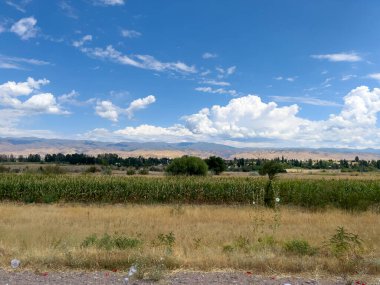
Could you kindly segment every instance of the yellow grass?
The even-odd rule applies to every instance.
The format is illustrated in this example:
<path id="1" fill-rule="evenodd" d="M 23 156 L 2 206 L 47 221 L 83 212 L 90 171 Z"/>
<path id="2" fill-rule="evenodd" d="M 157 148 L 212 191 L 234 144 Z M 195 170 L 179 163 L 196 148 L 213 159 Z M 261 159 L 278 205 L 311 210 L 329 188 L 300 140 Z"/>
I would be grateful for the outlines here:
<path id="1" fill-rule="evenodd" d="M 24 269 L 111 269 L 125 270 L 130 264 L 138 262 L 141 266 L 171 269 L 184 269 L 207 270 L 224 269 L 253 270 L 257 272 L 278 273 L 290 272 L 353 273 L 380 274 L 380 229 L 379 214 L 368 212 L 351 214 L 336 210 L 330 210 L 323 212 L 309 212 L 292 208 L 281 208 L 279 214 L 272 210 L 249 207 L 205 206 L 133 205 L 31 205 L 3 203 L 0 206 L 0 267 L 7 267 L 12 258 L 20 258 Z M 363 250 L 359 257 L 346 256 L 342 258 L 333 257 L 327 248 L 320 247 L 335 231 L 338 226 L 343 226 L 350 232 L 359 234 L 363 241 Z M 81 244 L 86 237 L 96 233 L 100 238 L 105 233 L 139 238 L 143 241 L 142 245 L 134 249 L 121 250 L 113 249 L 109 250 L 92 247 L 82 248 Z M 304 239 L 312 245 L 321 248 L 315 256 L 300 256 L 284 252 L 283 243 L 292 239 Z M 175 240 L 172 254 L 163 246 L 157 245 L 158 234 L 168 234 L 174 232 Z M 238 247 L 236 242 L 241 237 L 248 240 L 246 246 Z M 230 253 L 222 250 L 227 244 L 234 248 Z"/>

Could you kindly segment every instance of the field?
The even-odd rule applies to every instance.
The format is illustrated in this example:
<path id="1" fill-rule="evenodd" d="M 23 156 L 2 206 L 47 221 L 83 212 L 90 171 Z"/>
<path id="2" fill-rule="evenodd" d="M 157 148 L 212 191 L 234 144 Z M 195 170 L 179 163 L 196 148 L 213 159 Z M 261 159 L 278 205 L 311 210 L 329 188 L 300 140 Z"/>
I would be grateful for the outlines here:
<path id="1" fill-rule="evenodd" d="M 263 201 L 268 183 L 267 178 L 247 176 L 170 177 L 160 176 L 131 176 L 91 174 L 14 174 L 0 174 L 0 267 L 7 267 L 11 259 L 16 257 L 22 260 L 22 269 L 43 270 L 125 270 L 133 264 L 139 265 L 141 277 L 160 279 L 164 272 L 175 270 L 248 270 L 266 274 L 299 273 L 330 275 L 367 275 L 376 276 L 380 274 L 380 228 L 379 224 L 380 180 L 373 178 L 347 179 L 315 174 L 308 176 L 280 175 L 272 184 L 274 208 L 264 208 Z"/>
<path id="2" fill-rule="evenodd" d="M 269 274 L 292 273 L 329 274 L 380 274 L 380 231 L 378 214 L 366 212 L 355 215 L 338 210 L 319 212 L 304 211 L 296 208 L 280 207 L 275 211 L 258 207 L 244 206 L 136 205 L 81 205 L 75 204 L 31 205 L 3 203 L 0 208 L 0 259 L 1 267 L 7 267 L 10 259 L 16 257 L 22 260 L 23 269 L 48 270 L 87 269 L 125 270 L 132 264 L 138 264 L 145 275 L 155 277 L 165 270 L 183 269 L 206 270 L 224 269 L 245 270 Z M 336 253 L 329 240 L 340 226 L 348 232 L 358 234 L 362 242 L 359 249 L 351 248 Z M 294 240 L 306 242 L 310 247 L 298 243 Z"/>
<path id="3" fill-rule="evenodd" d="M 0 174 L 0 200 L 33 203 L 80 202 L 87 203 L 178 203 L 201 204 L 236 204 L 245 205 L 255 203 L 261 206 L 268 180 L 264 178 L 244 177 L 129 177 L 99 175 L 60 175 L 14 174 Z M 314 179 L 278 179 L 272 185 L 274 198 L 280 198 L 282 205 L 289 205 L 298 206 L 310 209 L 323 209 L 331 207 L 354 211 L 374 210 L 379 212 L 380 198 L 380 180 Z"/>

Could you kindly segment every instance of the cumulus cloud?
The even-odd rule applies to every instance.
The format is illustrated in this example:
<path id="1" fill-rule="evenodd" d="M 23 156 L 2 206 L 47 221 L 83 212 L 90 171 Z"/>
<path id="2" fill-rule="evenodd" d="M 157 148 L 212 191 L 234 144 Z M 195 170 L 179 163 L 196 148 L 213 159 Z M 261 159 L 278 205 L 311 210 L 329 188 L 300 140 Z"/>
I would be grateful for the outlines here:
<path id="1" fill-rule="evenodd" d="M 235 90 L 229 90 L 222 88 L 215 89 L 210 87 L 198 87 L 194 89 L 200 92 L 216 94 L 227 94 L 233 96 L 237 96 L 238 94 L 239 93 Z"/>
<path id="2" fill-rule="evenodd" d="M 237 146 L 258 145 L 262 146 L 291 147 L 296 145 L 300 147 L 344 147 L 363 148 L 367 147 L 380 148 L 380 130 L 377 126 L 377 117 L 380 110 L 380 89 L 376 88 L 372 90 L 365 86 L 360 86 L 350 91 L 343 99 L 343 104 L 340 111 L 336 114 L 332 114 L 324 120 L 311 120 L 303 118 L 299 115 L 300 107 L 296 104 L 280 107 L 274 102 L 263 102 L 258 95 L 250 95 L 230 100 L 225 106 L 215 105 L 209 108 L 203 108 L 199 112 L 183 117 L 184 124 L 177 124 L 167 128 L 149 125 L 143 125 L 135 127 L 128 127 L 112 132 L 106 131 L 108 138 L 116 137 L 120 139 L 160 141 L 204 141 L 226 143 Z"/>
<path id="3" fill-rule="evenodd" d="M 125 29 L 121 31 L 122 36 L 128 38 L 136 38 L 141 36 L 142 34 L 140 32 L 133 30 L 132 30 Z"/>
<path id="4" fill-rule="evenodd" d="M 155 96 L 151 95 L 148 96 L 144 98 L 141 98 L 137 99 L 131 102 L 129 106 L 126 110 L 127 113 L 129 118 L 132 118 L 134 114 L 134 112 L 141 109 L 145 109 L 148 105 L 153 104 L 156 100 Z"/>
<path id="5" fill-rule="evenodd" d="M 18 21 L 12 25 L 10 31 L 16 34 L 23 40 L 28 40 L 28 39 L 36 37 L 38 30 L 37 26 L 36 28 L 37 20 L 33 17 L 29 17 L 27 18 L 23 18 Z"/>
<path id="6" fill-rule="evenodd" d="M 352 52 L 353 53 L 341 53 L 325 54 L 311 55 L 311 57 L 316 59 L 327 60 L 333 62 L 356 62 L 361 61 L 364 59 L 356 53 Z"/>
<path id="7" fill-rule="evenodd" d="M 120 112 L 118 107 L 114 105 L 111 101 L 99 101 L 101 102 L 97 102 L 97 104 L 95 108 L 96 114 L 103 118 L 116 122 L 118 121 L 119 114 Z"/>
<path id="8" fill-rule="evenodd" d="M 98 101 L 95 110 L 100 117 L 105 118 L 116 123 L 121 115 L 127 115 L 129 119 L 133 118 L 134 114 L 137 110 L 145 109 L 148 105 L 153 104 L 156 100 L 155 96 L 149 94 L 149 96 L 142 98 L 137 99 L 133 101 L 129 104 L 128 108 L 124 109 L 119 107 L 115 105 L 110 101 Z"/>
<path id="9" fill-rule="evenodd" d="M 226 69 L 220 67 L 216 67 L 216 71 L 218 72 L 218 78 L 220 79 L 225 78 L 235 73 L 237 68 L 235 67 L 237 66 L 230 66 L 232 67 L 224 68 Z"/>
<path id="10" fill-rule="evenodd" d="M 202 55 L 203 60 L 204 59 L 210 59 L 218 57 L 218 55 L 214 53 L 206 52 Z"/>
<path id="11" fill-rule="evenodd" d="M 29 114 L 30 115 L 42 113 L 51 114 L 67 114 L 68 112 L 61 109 L 54 95 L 50 93 L 40 93 L 39 90 L 42 86 L 47 84 L 50 82 L 46 79 L 36 80 L 30 77 L 24 82 L 19 82 L 9 81 L 0 85 L 0 105 L 1 105 L 7 108 L 15 109 L 21 112 L 25 115 Z M 31 96 L 24 101 L 18 98 L 20 97 Z"/>
<path id="12" fill-rule="evenodd" d="M 275 80 L 280 81 L 285 80 L 290 82 L 294 82 L 297 78 L 297 76 L 289 77 L 278 76 L 274 78 Z"/>
<path id="13" fill-rule="evenodd" d="M 174 62 L 162 62 L 149 55 L 124 55 L 119 51 L 115 49 L 111 44 L 104 49 L 102 48 L 90 48 L 79 46 L 80 50 L 84 53 L 91 57 L 105 60 L 109 60 L 123 65 L 128 65 L 139 68 L 157 71 L 174 71 L 182 73 L 196 73 L 197 71 L 194 65 L 190 66 L 180 61 Z"/>

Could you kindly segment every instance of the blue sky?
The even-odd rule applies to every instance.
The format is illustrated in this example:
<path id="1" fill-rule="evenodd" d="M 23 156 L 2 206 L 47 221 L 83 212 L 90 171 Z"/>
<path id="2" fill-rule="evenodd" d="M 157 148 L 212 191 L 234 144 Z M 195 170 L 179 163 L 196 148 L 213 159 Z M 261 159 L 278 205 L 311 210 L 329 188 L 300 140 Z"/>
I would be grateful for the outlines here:
<path id="1" fill-rule="evenodd" d="M 323 0 L 316 1 L 178 0 L 1 0 L 0 5 L 0 137 L 33 136 L 51 138 L 89 139 L 107 141 L 207 141 L 239 146 L 276 147 L 321 147 L 380 148 L 379 114 L 380 110 L 380 32 L 380 6 L 376 0 L 353 1 Z"/>

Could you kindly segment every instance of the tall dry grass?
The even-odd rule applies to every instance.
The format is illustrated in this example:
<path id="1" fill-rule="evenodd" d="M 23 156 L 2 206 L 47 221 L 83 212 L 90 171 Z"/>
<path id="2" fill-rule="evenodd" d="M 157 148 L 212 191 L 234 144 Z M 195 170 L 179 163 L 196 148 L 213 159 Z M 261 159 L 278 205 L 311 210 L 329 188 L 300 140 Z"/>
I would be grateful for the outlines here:
<path id="1" fill-rule="evenodd" d="M 264 208 L 221 206 L 142 205 L 75 205 L 71 204 L 33 205 L 2 203 L 0 207 L 0 267 L 7 267 L 13 257 L 21 260 L 23 268 L 36 269 L 111 269 L 126 270 L 133 262 L 147 268 L 212 270 L 217 269 L 234 269 L 255 270 L 255 272 L 297 272 L 358 273 L 376 274 L 380 273 L 380 230 L 379 215 L 371 212 L 365 212 L 352 214 L 334 209 L 321 212 L 312 212 L 294 208 L 281 208 L 277 212 Z M 343 226 L 349 232 L 357 233 L 363 241 L 363 248 L 359 256 L 338 258 L 330 254 L 327 247 L 322 246 L 335 231 L 338 226 Z M 116 248 L 107 249 L 94 246 L 82 247 L 83 240 L 92 234 L 131 237 L 141 240 L 142 244 L 134 248 L 121 250 Z M 284 243 L 293 239 L 307 240 L 311 246 L 318 247 L 318 254 L 301 256 L 286 252 L 283 247 Z M 167 235 L 172 232 L 175 240 L 171 253 L 164 244 L 159 245 L 159 234 Z"/>

